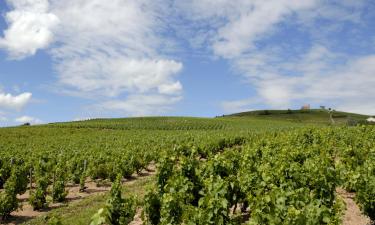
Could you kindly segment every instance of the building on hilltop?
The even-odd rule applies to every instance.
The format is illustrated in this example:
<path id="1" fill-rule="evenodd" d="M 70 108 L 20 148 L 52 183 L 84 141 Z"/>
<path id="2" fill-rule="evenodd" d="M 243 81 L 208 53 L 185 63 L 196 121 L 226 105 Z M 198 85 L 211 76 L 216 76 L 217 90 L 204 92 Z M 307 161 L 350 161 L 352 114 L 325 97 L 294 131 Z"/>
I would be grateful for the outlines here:
<path id="1" fill-rule="evenodd" d="M 310 110 L 310 104 L 305 104 L 307 105 L 303 105 L 301 108 L 301 110 Z"/>
<path id="2" fill-rule="evenodd" d="M 375 122 L 375 118 L 374 117 L 370 117 L 365 121 L 370 122 Z"/>

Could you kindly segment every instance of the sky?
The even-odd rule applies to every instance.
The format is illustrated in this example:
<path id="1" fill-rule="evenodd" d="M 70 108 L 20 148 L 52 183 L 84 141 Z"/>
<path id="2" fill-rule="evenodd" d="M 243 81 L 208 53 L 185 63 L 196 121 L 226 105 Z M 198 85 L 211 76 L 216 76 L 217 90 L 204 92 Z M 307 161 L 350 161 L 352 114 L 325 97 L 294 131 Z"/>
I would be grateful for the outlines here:
<path id="1" fill-rule="evenodd" d="M 375 1 L 369 0 L 206 0 L 0 0 L 0 126 L 9 126 L 29 122 L 33 124 L 94 118 L 164 115 L 208 117 L 242 111 L 260 109 L 297 109 L 306 104 L 316 108 L 322 105 L 338 110 L 375 115 Z"/>

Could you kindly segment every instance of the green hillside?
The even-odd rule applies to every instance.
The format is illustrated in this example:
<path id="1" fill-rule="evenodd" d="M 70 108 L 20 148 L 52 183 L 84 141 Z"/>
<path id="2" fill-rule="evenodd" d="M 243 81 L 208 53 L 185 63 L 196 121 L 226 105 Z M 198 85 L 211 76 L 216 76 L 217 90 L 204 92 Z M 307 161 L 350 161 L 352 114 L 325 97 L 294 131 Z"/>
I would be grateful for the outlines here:
<path id="1" fill-rule="evenodd" d="M 95 119 L 80 121 L 57 123 L 53 123 L 46 125 L 40 125 L 44 127 L 59 128 L 84 128 L 101 129 L 124 130 L 147 130 L 152 131 L 163 130 L 186 131 L 202 130 L 203 131 L 214 130 L 218 131 L 231 130 L 269 130 L 281 128 L 287 128 L 304 126 L 301 124 L 297 124 L 291 121 L 275 120 L 265 120 L 261 118 L 239 117 L 202 118 L 194 117 L 135 117 L 133 118 L 100 119 Z"/>
<path id="2" fill-rule="evenodd" d="M 6 223 L 31 225 L 54 224 L 52 220 L 60 220 L 63 225 L 82 225 L 89 224 L 93 215 L 102 207 L 107 207 L 110 199 L 109 187 L 102 189 L 103 185 L 114 185 L 116 180 L 126 188 L 126 198 L 136 194 L 132 207 L 145 208 L 150 206 L 150 196 L 154 196 L 166 209 L 175 210 L 166 199 L 170 195 L 172 201 L 180 201 L 180 195 L 163 192 L 182 188 L 195 191 L 191 195 L 206 192 L 204 196 L 197 194 L 195 202 L 226 202 L 224 209 L 222 204 L 197 206 L 187 201 L 187 206 L 193 208 L 192 215 L 184 215 L 183 218 L 198 218 L 205 224 L 213 224 L 202 210 L 224 211 L 227 221 L 238 221 L 240 213 L 230 215 L 229 210 L 239 203 L 245 205 L 245 196 L 263 188 L 263 183 L 270 187 L 281 184 L 293 192 L 296 199 L 285 203 L 289 207 L 295 207 L 294 202 L 303 200 L 305 206 L 325 201 L 327 211 L 314 211 L 316 215 L 311 216 L 308 210 L 301 209 L 302 215 L 316 220 L 313 224 L 324 224 L 321 220 L 324 212 L 326 220 L 336 220 L 341 214 L 341 208 L 331 204 L 335 198 L 335 189 L 340 184 L 335 181 L 344 180 L 350 184 L 351 177 L 338 177 L 347 174 L 337 171 L 332 158 L 339 156 L 342 164 L 339 168 L 344 168 L 348 171 L 367 171 L 369 166 L 373 166 L 374 159 L 369 157 L 366 163 L 357 165 L 352 162 L 361 162 L 371 154 L 375 129 L 371 126 L 330 126 L 330 115 L 327 111 L 319 110 L 302 111 L 298 110 L 265 110 L 248 112 L 213 118 L 181 117 L 150 117 L 99 119 L 28 126 L 0 128 L 0 213 L 0 224 Z M 277 206 L 272 199 L 267 200 L 267 192 L 257 192 L 257 199 L 250 203 L 257 209 L 244 211 L 251 220 L 259 218 L 277 218 L 281 216 L 262 211 L 263 205 Z M 332 118 L 340 125 L 350 120 L 363 120 L 368 116 L 341 112 L 333 112 Z M 371 178 L 363 177 L 363 184 L 353 189 L 362 196 L 372 194 L 372 188 L 366 189 L 370 184 L 364 183 Z M 358 146 L 356 158 L 352 157 L 351 151 L 340 151 L 352 142 L 368 144 L 369 148 Z M 306 189 L 302 194 L 298 191 L 310 186 L 317 194 L 329 189 L 329 196 L 311 195 L 311 189 Z M 231 196 L 241 190 L 246 190 L 238 195 L 243 197 L 236 203 Z M 365 206 L 373 204 L 362 197 L 357 203 Z M 290 193 L 282 189 L 275 189 L 277 195 L 283 196 Z M 163 221 L 170 215 L 181 215 L 172 211 L 167 213 L 163 212 Z M 147 211 L 149 216 L 161 215 L 158 210 Z M 282 213 L 286 220 L 295 218 L 294 214 Z M 191 174 L 198 181 L 204 183 L 188 183 Z M 342 138 L 341 147 L 336 144 L 336 137 Z M 218 188 L 225 194 L 217 198 Z M 292 174 L 285 181 L 283 174 Z M 31 214 L 36 216 L 25 218 L 24 214 Z M 48 211 L 45 215 L 39 209 Z M 188 224 L 198 224 L 195 220 Z M 23 206 L 22 210 L 17 210 L 19 206 Z M 337 148 L 330 148 L 334 143 Z M 172 189 L 165 188 L 172 184 Z M 201 171 L 196 174 L 190 171 Z M 336 171 L 331 174 L 325 171 Z M 30 181 L 36 184 L 30 186 Z"/>
<path id="3" fill-rule="evenodd" d="M 237 113 L 225 116 L 226 117 L 242 117 L 258 119 L 275 120 L 291 121 L 296 122 L 326 124 L 331 124 L 330 113 L 328 110 L 318 109 L 312 109 L 310 110 L 260 110 L 244 112 Z M 332 118 L 336 124 L 341 124 L 346 123 L 349 121 L 359 121 L 367 119 L 370 116 L 352 113 L 336 111 L 332 111 Z"/>

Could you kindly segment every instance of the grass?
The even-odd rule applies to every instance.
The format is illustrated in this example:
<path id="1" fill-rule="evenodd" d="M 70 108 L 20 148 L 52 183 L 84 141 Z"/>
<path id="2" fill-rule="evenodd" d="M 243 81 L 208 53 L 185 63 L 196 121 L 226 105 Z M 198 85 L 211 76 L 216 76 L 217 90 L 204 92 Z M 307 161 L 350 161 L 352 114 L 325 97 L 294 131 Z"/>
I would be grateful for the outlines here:
<path id="1" fill-rule="evenodd" d="M 63 225 L 86 225 L 90 223 L 91 218 L 98 210 L 104 206 L 108 193 L 104 194 L 99 194 L 88 197 L 80 201 L 74 202 L 70 204 L 64 205 L 63 207 L 52 210 L 45 215 L 31 220 L 22 224 L 24 225 L 43 225 L 47 224 L 48 220 L 53 217 L 60 218 Z M 149 186 L 153 184 L 154 179 L 153 175 L 148 177 L 142 177 L 138 178 L 133 182 L 124 184 L 124 189 L 123 194 L 125 195 L 131 193 L 131 195 L 136 195 L 139 201 L 143 201 L 142 200 Z"/>

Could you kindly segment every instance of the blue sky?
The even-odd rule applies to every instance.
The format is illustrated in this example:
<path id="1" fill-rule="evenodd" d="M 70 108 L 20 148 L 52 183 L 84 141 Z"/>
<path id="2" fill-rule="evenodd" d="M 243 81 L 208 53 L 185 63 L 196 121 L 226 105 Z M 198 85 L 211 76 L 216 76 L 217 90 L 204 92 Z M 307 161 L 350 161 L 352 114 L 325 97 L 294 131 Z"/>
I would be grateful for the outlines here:
<path id="1" fill-rule="evenodd" d="M 340 110 L 369 114 L 375 114 L 375 38 L 375 5 L 374 1 L 354 0 L 329 1 L 315 0 L 186 0 L 109 0 L 7 0 L 0 2 L 1 19 L 0 54 L 0 125 L 13 125 L 26 122 L 39 123 L 101 117 L 117 117 L 151 115 L 212 116 L 247 110 L 299 108 L 302 104 L 310 104 L 315 107 L 325 105 Z"/>

